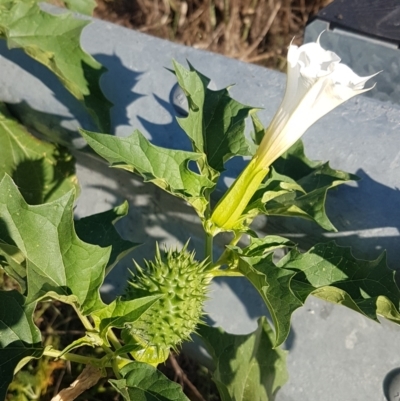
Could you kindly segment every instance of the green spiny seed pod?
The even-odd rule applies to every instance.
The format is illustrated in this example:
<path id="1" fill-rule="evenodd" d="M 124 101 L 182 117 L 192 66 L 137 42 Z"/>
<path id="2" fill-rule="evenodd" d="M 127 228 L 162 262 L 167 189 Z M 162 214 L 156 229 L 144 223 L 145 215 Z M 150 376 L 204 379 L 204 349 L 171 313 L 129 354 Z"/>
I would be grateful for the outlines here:
<path id="1" fill-rule="evenodd" d="M 137 273 L 129 283 L 126 293 L 126 298 L 131 299 L 147 296 L 161 295 L 160 299 L 135 322 L 123 331 L 123 338 L 126 343 L 137 344 L 137 348 L 132 353 L 136 360 L 156 365 L 165 361 L 168 357 L 170 349 L 176 349 L 181 342 L 189 339 L 191 334 L 195 332 L 197 324 L 202 323 L 203 305 L 207 297 L 208 286 L 212 278 L 207 269 L 208 263 L 196 261 L 194 252 L 187 252 L 187 243 L 181 251 L 173 250 L 166 251 L 162 256 L 157 245 L 155 261 L 145 261 L 146 267 L 145 271 L 136 264 Z"/>

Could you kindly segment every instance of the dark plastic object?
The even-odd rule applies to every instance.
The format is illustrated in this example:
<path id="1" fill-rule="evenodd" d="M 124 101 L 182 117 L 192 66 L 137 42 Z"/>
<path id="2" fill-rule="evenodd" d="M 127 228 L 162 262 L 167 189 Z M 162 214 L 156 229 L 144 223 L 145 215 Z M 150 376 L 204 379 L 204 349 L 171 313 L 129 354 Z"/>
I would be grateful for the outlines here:
<path id="1" fill-rule="evenodd" d="M 314 17 L 326 21 L 330 23 L 332 29 L 336 27 L 346 30 L 395 43 L 400 44 L 400 0 L 336 0 L 323 9 Z"/>

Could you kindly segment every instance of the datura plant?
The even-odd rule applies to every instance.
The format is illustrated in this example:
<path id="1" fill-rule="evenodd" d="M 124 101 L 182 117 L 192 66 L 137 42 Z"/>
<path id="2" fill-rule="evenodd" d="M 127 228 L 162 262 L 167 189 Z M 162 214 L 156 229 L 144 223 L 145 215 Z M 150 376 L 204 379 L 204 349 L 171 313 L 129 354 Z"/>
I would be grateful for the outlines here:
<path id="1" fill-rule="evenodd" d="M 137 245 L 121 238 L 113 225 L 129 211 L 127 202 L 108 211 L 74 221 L 74 205 L 79 191 L 72 157 L 65 147 L 36 139 L 9 112 L 6 104 L 0 104 L 0 263 L 1 271 L 15 282 L 15 290 L 0 290 L 0 399 L 13 399 L 16 389 L 21 386 L 20 371 L 33 360 L 46 357 L 87 365 L 73 386 L 62 390 L 57 399 L 72 400 L 103 377 L 126 400 L 188 400 L 180 385 L 171 381 L 156 368 L 174 352 L 179 352 L 182 344 L 200 337 L 214 363 L 212 375 L 223 401 L 271 401 L 287 379 L 286 352 L 279 348 L 288 336 L 292 314 L 310 295 L 345 306 L 375 321 L 381 316 L 400 324 L 400 292 L 394 280 L 394 272 L 387 267 L 384 255 L 372 261 L 354 259 L 348 247 L 339 247 L 333 242 L 317 244 L 307 251 L 300 251 L 292 241 L 277 235 L 258 236 L 250 224 L 258 215 L 300 217 L 314 222 L 327 230 L 336 230 L 324 211 L 328 189 L 356 179 L 354 175 L 331 168 L 328 163 L 311 161 L 305 155 L 300 137 L 312 124 L 338 105 L 370 88 L 365 86 L 370 77 L 360 77 L 342 63 L 335 53 L 323 49 L 318 42 L 289 47 L 286 91 L 281 105 L 266 129 L 257 115 L 258 107 L 247 106 L 231 98 L 228 89 L 210 90 L 208 78 L 190 65 L 188 69 L 174 61 L 173 72 L 188 101 L 188 115 L 178 119 L 179 126 L 190 139 L 192 151 L 155 146 L 139 130 L 126 137 L 80 130 L 87 144 L 113 167 L 130 171 L 193 207 L 204 230 L 204 253 L 194 252 L 189 237 L 186 244 L 168 249 L 162 244 L 154 244 L 155 254 L 151 260 L 134 262 L 130 267 L 131 275 L 122 294 L 108 304 L 103 303 L 99 291 L 105 277 L 120 260 Z M 46 13 L 34 2 L 26 0 L 0 1 L 0 31 L 3 38 L 52 70 L 68 90 L 81 101 L 101 130 L 109 126 L 109 104 L 100 92 L 98 81 L 104 69 L 79 47 L 79 34 L 86 21 Z M 255 333 L 237 336 L 206 325 L 204 307 L 213 279 L 222 275 L 234 281 L 238 276 L 246 278 L 254 287 L 269 310 L 272 322 L 261 316 Z M 83 324 L 85 335 L 61 347 L 43 342 L 41 332 L 35 323 L 34 312 L 39 303 L 60 301 L 71 306 Z M 213 195 L 228 160 L 245 156 L 251 160 L 219 201 Z M 228 232 L 222 239 L 230 237 L 220 255 L 214 247 L 214 238 L 222 232 Z M 252 144 L 246 132 L 246 118 L 251 118 L 254 130 Z M 32 25 L 42 30 L 39 38 L 31 29 Z M 285 249 L 285 256 L 279 258 L 277 249 Z M 15 374 L 16 379 L 6 394 Z M 73 64 L 74 70 L 64 69 Z"/>

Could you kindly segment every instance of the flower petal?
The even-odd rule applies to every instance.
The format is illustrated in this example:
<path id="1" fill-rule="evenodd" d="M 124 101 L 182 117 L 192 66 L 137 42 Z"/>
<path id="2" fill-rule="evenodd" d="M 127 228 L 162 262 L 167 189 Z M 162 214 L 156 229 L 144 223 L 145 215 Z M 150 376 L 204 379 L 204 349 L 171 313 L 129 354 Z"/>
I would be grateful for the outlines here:
<path id="1" fill-rule="evenodd" d="M 366 77 L 360 77 L 347 66 L 340 63 L 340 58 L 336 53 L 325 50 L 318 43 L 309 43 L 301 46 L 289 45 L 288 60 L 287 82 L 284 99 L 267 130 L 256 154 L 265 169 L 295 143 L 314 122 L 345 101 L 356 95 L 371 89 L 371 88 L 364 89 L 365 83 L 374 75 Z"/>

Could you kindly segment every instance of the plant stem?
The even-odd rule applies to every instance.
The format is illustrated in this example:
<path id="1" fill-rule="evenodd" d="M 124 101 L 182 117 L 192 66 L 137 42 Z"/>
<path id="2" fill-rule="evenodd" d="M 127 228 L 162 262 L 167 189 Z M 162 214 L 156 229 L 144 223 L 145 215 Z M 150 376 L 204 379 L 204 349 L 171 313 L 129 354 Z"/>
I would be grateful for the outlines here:
<path id="1" fill-rule="evenodd" d="M 119 371 L 118 361 L 115 359 L 113 359 L 112 362 L 112 368 L 115 375 L 117 379 L 121 379 L 122 377 L 122 376 Z"/>
<path id="2" fill-rule="evenodd" d="M 231 246 L 233 246 L 237 244 L 243 235 L 243 233 L 239 232 L 235 232 L 234 238 L 233 238 L 229 244 Z"/>
<path id="3" fill-rule="evenodd" d="M 88 332 L 94 332 L 95 330 L 93 326 L 90 322 L 88 318 L 86 316 L 82 315 L 80 311 L 74 306 L 73 306 L 77 314 L 83 325 Z M 102 343 L 101 347 L 107 355 L 112 355 L 113 353 L 112 351 L 107 345 L 103 344 Z M 115 336 L 116 342 L 117 340 L 119 347 L 120 345 L 117 338 Z"/>
<path id="4" fill-rule="evenodd" d="M 213 236 L 210 234 L 206 232 L 205 235 L 206 235 L 205 240 L 205 259 L 209 259 L 208 260 L 211 265 L 213 262 Z"/>
<path id="5" fill-rule="evenodd" d="M 87 317 L 82 314 L 76 307 L 75 305 L 72 305 L 74 309 L 82 323 L 86 330 L 90 332 L 94 331 L 94 328 Z"/>
<path id="6" fill-rule="evenodd" d="M 110 342 L 114 347 L 117 350 L 121 348 L 123 348 L 122 347 L 117 337 L 113 331 L 111 330 L 113 329 L 109 329 L 107 336 Z M 130 360 L 128 354 L 121 354 L 121 357 Z"/>
<path id="7" fill-rule="evenodd" d="M 87 357 L 80 355 L 69 353 L 62 354 L 62 351 L 54 350 L 55 349 L 51 349 L 49 350 L 45 350 L 43 354 L 43 355 L 51 357 L 70 361 L 83 364 L 90 364 L 94 366 L 98 366 L 102 368 L 103 364 L 102 360 L 97 358 Z"/>
<path id="8" fill-rule="evenodd" d="M 236 270 L 222 269 L 224 270 L 218 269 L 220 270 L 215 270 L 210 272 L 210 274 L 214 277 L 221 277 L 219 276 L 226 277 L 242 277 L 243 275 L 240 271 L 235 269 Z"/>
<path id="9" fill-rule="evenodd" d="M 118 339 L 115 334 L 112 330 L 113 329 L 109 329 L 107 336 L 109 340 L 116 350 L 121 348 L 122 347 Z"/>
<path id="10" fill-rule="evenodd" d="M 106 354 L 110 356 L 114 354 L 114 353 L 107 345 L 103 344 L 102 343 L 101 347 Z"/>
<path id="11" fill-rule="evenodd" d="M 208 230 L 205 230 L 205 258 L 203 259 L 208 260 L 209 264 L 213 264 L 213 235 L 208 232 Z M 205 215 L 207 222 L 209 222 L 211 217 L 211 207 L 210 200 L 211 202 L 210 196 L 210 192 L 209 194 L 207 190 L 205 196 L 207 200 L 207 206 L 205 211 Z"/>

